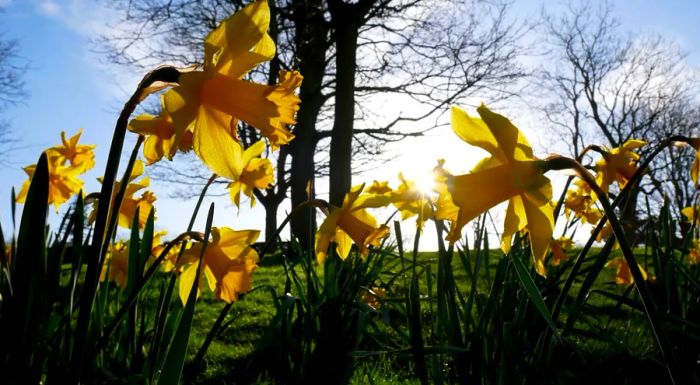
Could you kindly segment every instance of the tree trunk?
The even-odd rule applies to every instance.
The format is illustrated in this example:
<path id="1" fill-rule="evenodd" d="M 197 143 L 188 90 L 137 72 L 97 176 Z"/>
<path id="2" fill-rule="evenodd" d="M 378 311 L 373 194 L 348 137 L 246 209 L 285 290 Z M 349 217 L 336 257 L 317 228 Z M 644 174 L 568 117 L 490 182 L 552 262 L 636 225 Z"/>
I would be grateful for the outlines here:
<path id="1" fill-rule="evenodd" d="M 635 188 L 630 191 L 628 199 L 624 202 L 624 206 L 620 213 L 620 221 L 630 246 L 633 247 L 638 243 L 640 235 L 638 220 L 636 211 L 639 192 L 639 189 L 636 185 Z"/>
<path id="2" fill-rule="evenodd" d="M 293 15 L 295 20 L 297 53 L 296 58 L 300 72 L 304 77 L 300 90 L 301 105 L 297 115 L 297 123 L 294 129 L 295 138 L 291 143 L 290 149 L 292 157 L 290 183 L 292 209 L 309 199 L 314 197 L 314 186 L 315 168 L 314 157 L 317 143 L 316 124 L 319 112 L 323 103 L 323 75 L 326 71 L 327 29 L 327 24 L 324 18 L 324 8 L 322 0 L 295 1 Z M 315 225 L 315 217 L 314 210 L 310 209 L 298 213 L 289 220 L 292 234 L 300 243 L 305 250 L 311 250 Z M 310 197 L 306 190 L 310 184 Z"/>
<path id="3" fill-rule="evenodd" d="M 335 24 L 336 42 L 336 83 L 334 124 L 331 139 L 330 158 L 329 199 L 331 204 L 341 206 L 345 195 L 350 189 L 352 182 L 352 146 L 354 119 L 356 58 L 358 28 L 352 16 L 340 16 Z"/>
<path id="4" fill-rule="evenodd" d="M 265 208 L 266 213 L 265 224 L 265 242 L 270 243 L 273 248 L 276 246 L 276 240 L 275 233 L 278 226 L 277 219 L 277 213 L 280 201 L 276 199 L 269 199 L 271 200 L 261 202 Z"/>

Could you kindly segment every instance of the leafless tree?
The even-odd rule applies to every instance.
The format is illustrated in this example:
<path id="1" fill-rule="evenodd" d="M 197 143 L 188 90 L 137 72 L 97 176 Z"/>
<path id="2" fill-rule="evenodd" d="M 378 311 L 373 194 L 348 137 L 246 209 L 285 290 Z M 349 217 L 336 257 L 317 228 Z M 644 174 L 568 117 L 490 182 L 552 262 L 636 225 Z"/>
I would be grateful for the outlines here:
<path id="1" fill-rule="evenodd" d="M 278 57 L 255 75 L 271 80 L 276 68 L 296 68 L 305 76 L 300 91 L 302 102 L 293 131 L 296 137 L 284 153 L 280 152 L 277 159 L 278 185 L 268 206 L 263 193 L 257 194 L 271 217 L 276 217 L 277 208 L 290 189 L 292 207 L 308 199 L 308 186 L 313 195 L 314 179 L 320 175 L 330 175 L 330 203 L 340 204 L 351 183 L 351 170 L 375 161 L 386 143 L 417 135 L 432 127 L 448 105 L 478 92 L 481 97 L 504 97 L 509 87 L 525 74 L 517 64 L 519 28 L 506 20 L 507 4 L 498 2 L 466 1 L 365 0 L 355 1 L 325 0 L 269 1 L 272 12 L 271 34 L 278 44 Z M 115 28 L 116 33 L 102 39 L 108 56 L 113 62 L 130 65 L 149 66 L 164 62 L 183 65 L 200 62 L 200 42 L 220 21 L 242 5 L 239 1 L 148 0 L 137 2 L 123 0 L 114 2 L 123 15 L 123 23 Z M 312 213 L 303 213 L 292 220 L 292 232 L 303 244 L 311 240 L 314 219 Z M 387 105 L 378 103 L 379 95 L 387 95 L 411 107 L 387 116 Z M 403 124 L 418 121 L 425 122 L 421 129 L 407 130 Z"/>
<path id="2" fill-rule="evenodd" d="M 26 98 L 23 76 L 27 68 L 25 61 L 20 58 L 18 44 L 16 40 L 7 38 L 4 34 L 0 33 L 0 152 L 6 153 L 7 151 L 11 150 L 15 141 L 12 137 L 11 132 L 11 127 L 8 121 L 2 118 L 2 113 L 9 107 L 17 104 Z"/>
<path id="3" fill-rule="evenodd" d="M 544 23 L 548 49 L 545 66 L 537 79 L 544 92 L 546 103 L 543 110 L 552 127 L 564 137 L 575 157 L 588 144 L 603 144 L 611 148 L 617 147 L 633 137 L 655 143 L 673 134 L 688 134 L 697 128 L 697 122 L 678 113 L 698 108 L 697 101 L 690 97 L 697 91 L 698 79 L 686 63 L 683 55 L 676 44 L 659 36 L 629 36 L 622 33 L 608 2 L 595 7 L 590 2 L 572 4 L 564 13 L 558 16 L 545 15 Z M 636 204 L 628 204 L 621 215 L 630 232 L 636 227 Z M 663 177 L 654 173 L 645 183 L 654 182 L 654 178 L 666 179 L 671 175 L 665 172 Z M 666 170 L 657 162 L 653 170 Z M 642 155 L 652 147 L 648 146 L 641 150 Z M 638 197 L 634 195 L 630 200 L 635 203 Z M 658 162 L 670 161 L 668 157 Z M 656 182 L 656 190 L 661 186 Z"/>

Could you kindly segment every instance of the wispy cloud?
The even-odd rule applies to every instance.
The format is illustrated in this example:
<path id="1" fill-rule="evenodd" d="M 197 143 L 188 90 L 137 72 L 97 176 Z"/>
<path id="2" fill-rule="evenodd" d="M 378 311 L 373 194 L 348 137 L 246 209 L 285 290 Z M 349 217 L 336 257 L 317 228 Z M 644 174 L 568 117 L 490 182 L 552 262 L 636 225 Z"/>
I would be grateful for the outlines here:
<path id="1" fill-rule="evenodd" d="M 128 94 L 126 90 L 137 83 L 139 79 L 133 72 L 123 67 L 109 64 L 101 54 L 96 52 L 96 40 L 102 36 L 107 36 L 114 32 L 111 27 L 117 22 L 119 16 L 115 11 L 104 4 L 93 0 L 36 0 L 34 7 L 38 14 L 59 23 L 64 27 L 82 37 L 86 41 L 78 49 L 87 64 L 98 71 L 106 74 L 105 79 L 96 83 L 109 98 L 122 99 Z"/>
<path id="2" fill-rule="evenodd" d="M 58 4 L 51 0 L 46 0 L 39 3 L 38 6 L 40 13 L 47 16 L 56 17 L 59 15 L 61 10 Z"/>

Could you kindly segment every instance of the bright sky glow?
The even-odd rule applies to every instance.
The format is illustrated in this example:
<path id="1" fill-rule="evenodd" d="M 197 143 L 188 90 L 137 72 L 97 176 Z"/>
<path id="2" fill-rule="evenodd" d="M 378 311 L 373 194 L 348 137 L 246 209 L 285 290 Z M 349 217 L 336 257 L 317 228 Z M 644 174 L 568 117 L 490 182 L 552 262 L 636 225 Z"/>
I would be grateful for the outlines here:
<path id="1" fill-rule="evenodd" d="M 60 142 L 60 131 L 65 130 L 70 136 L 83 127 L 82 144 L 97 144 L 97 167 L 85 176 L 87 191 L 95 191 L 100 187 L 96 180 L 105 164 L 115 121 L 121 106 L 142 75 L 106 66 L 103 57 L 94 52 L 91 42 L 115 16 L 93 0 L 0 0 L 4 12 L 0 13 L 0 29 L 6 36 L 19 40 L 22 55 L 32 66 L 26 75 L 27 88 L 31 95 L 25 103 L 8 110 L 4 117 L 9 119 L 19 142 L 15 150 L 3 156 L 6 166 L 0 166 L 0 223 L 7 234 L 11 228 L 9 201 L 11 187 L 20 188 L 26 177 L 21 167 L 35 162 L 41 150 Z M 431 172 L 440 157 L 446 159 L 445 167 L 453 173 L 465 173 L 486 153 L 463 142 L 451 132 L 448 113 L 441 118 L 443 125 L 422 138 L 407 140 L 387 147 L 388 161 L 353 179 L 355 183 L 388 180 L 393 187 L 399 186 L 398 172 L 429 190 L 432 180 Z M 700 10 L 700 3 L 688 1 L 637 0 L 615 3 L 615 14 L 621 22 L 624 30 L 630 33 L 658 33 L 676 41 L 688 54 L 691 65 L 700 66 L 700 24 L 696 23 Z M 155 183 L 153 189 L 157 195 L 157 226 L 174 234 L 184 230 L 195 200 L 185 202 L 166 198 L 162 184 Z M 517 108 L 503 109 L 509 106 L 491 106 L 509 116 L 530 140 L 538 156 L 560 147 L 549 133 L 539 128 L 533 113 L 519 103 Z M 264 227 L 264 211 L 260 205 L 251 210 L 246 200 L 239 211 L 223 196 L 208 199 L 217 203 L 216 225 L 225 225 L 239 229 Z M 539 15 L 542 4 L 552 7 L 554 2 L 515 0 L 512 15 L 532 21 Z M 421 241 L 424 249 L 435 249 L 433 226 L 426 226 L 425 236 Z M 489 105 L 489 100 L 474 100 L 473 106 L 464 106 L 471 114 L 475 114 L 474 106 L 483 101 Z M 283 218 L 290 208 L 283 204 L 278 217 Z M 133 136 L 125 144 L 125 154 L 129 152 L 133 142 Z M 327 181 L 319 181 L 317 188 L 325 192 Z M 204 226 L 203 213 L 196 226 Z M 412 221 L 403 226 L 414 226 Z"/>

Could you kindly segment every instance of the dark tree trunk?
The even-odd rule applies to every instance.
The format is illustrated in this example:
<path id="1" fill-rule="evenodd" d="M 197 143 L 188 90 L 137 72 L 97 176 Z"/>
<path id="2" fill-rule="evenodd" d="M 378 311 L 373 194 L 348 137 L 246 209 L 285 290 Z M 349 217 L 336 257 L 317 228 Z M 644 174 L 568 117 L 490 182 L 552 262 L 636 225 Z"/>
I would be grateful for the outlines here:
<path id="1" fill-rule="evenodd" d="M 354 119 L 356 58 L 358 27 L 355 21 L 356 16 L 352 14 L 348 16 L 340 16 L 335 22 L 336 44 L 336 73 L 335 114 L 331 141 L 330 160 L 329 199 L 331 204 L 341 207 L 345 194 L 349 191 L 352 181 L 352 146 Z M 351 8 L 346 6 L 342 8 Z"/>
<path id="2" fill-rule="evenodd" d="M 280 201 L 275 199 L 263 202 L 261 202 L 265 208 L 266 213 L 265 224 L 265 243 L 271 243 L 271 247 L 276 246 L 275 232 L 278 226 L 277 219 L 277 213 Z"/>
<path id="3" fill-rule="evenodd" d="M 324 100 L 322 92 L 323 86 L 323 75 L 326 71 L 327 29 L 327 24 L 324 18 L 324 8 L 322 0 L 295 1 L 293 12 L 296 30 L 296 58 L 299 70 L 304 77 L 300 90 L 301 105 L 297 115 L 297 123 L 294 129 L 295 138 L 291 143 L 290 149 L 292 157 L 291 176 L 290 180 L 292 209 L 314 196 L 314 185 L 315 169 L 314 156 L 318 140 L 316 126 L 318 115 Z M 310 250 L 313 243 L 313 236 L 315 225 L 315 217 L 313 209 L 301 211 L 290 219 L 290 225 L 292 234 L 300 243 L 305 250 Z M 310 186 L 310 197 L 306 187 Z"/>

